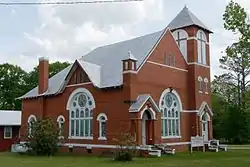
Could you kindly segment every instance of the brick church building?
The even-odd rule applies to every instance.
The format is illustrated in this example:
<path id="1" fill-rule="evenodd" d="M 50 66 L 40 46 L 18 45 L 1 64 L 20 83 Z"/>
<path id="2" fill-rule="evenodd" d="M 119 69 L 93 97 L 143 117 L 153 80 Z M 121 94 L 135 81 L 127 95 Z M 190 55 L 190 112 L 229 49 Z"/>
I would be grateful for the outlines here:
<path id="1" fill-rule="evenodd" d="M 211 107 L 209 33 L 213 33 L 185 6 L 177 16 L 163 30 L 121 42 L 99 47 L 80 58 L 57 74 L 48 79 L 48 59 L 44 57 L 39 59 L 39 85 L 19 98 L 22 102 L 22 119 L 21 136 L 23 136 L 31 121 L 48 117 L 52 118 L 61 129 L 60 133 L 65 139 L 64 145 L 66 149 L 69 144 L 80 151 L 86 151 L 86 147 L 90 147 L 94 151 L 115 148 L 114 142 L 112 139 L 122 133 L 128 132 L 135 137 L 138 146 L 166 143 L 178 150 L 187 150 L 190 143 L 190 138 L 197 135 L 204 136 L 205 141 L 212 139 L 212 114 Z"/>

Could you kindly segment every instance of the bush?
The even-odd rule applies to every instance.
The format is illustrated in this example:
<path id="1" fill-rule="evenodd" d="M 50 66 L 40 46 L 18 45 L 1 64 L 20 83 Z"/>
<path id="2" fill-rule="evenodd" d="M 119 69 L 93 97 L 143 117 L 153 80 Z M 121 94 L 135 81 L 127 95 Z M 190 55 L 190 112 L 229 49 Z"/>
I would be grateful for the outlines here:
<path id="1" fill-rule="evenodd" d="M 49 155 L 47 156 L 53 155 L 58 151 L 59 135 L 59 131 L 57 127 L 54 123 L 52 119 L 49 118 L 42 120 L 37 120 L 37 121 L 32 123 L 32 130 L 30 134 L 28 129 L 27 137 L 28 141 L 29 152 L 33 154 L 34 153 L 37 155 Z"/>
<path id="2" fill-rule="evenodd" d="M 117 152 L 116 152 L 114 156 L 114 160 L 119 161 L 132 161 L 133 160 L 133 156 L 132 153 L 128 152 L 125 152 L 119 151 Z"/>
<path id="3" fill-rule="evenodd" d="M 117 137 L 119 138 L 114 138 L 114 140 L 118 146 L 118 151 L 115 152 L 114 156 L 114 160 L 119 161 L 132 161 L 133 157 L 136 153 L 136 142 L 133 136 L 132 137 L 129 133 L 124 133 Z"/>

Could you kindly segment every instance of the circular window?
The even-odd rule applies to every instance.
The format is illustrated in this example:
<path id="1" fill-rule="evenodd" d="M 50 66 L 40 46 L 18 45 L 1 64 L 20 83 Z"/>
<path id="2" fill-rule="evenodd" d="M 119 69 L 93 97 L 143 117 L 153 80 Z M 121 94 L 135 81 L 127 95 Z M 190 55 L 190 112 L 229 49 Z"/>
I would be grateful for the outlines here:
<path id="1" fill-rule="evenodd" d="M 173 103 L 173 99 L 171 95 L 172 94 L 167 94 L 165 98 L 165 102 L 167 106 L 167 107 L 171 107 L 172 103 Z"/>
<path id="2" fill-rule="evenodd" d="M 80 107 L 85 107 L 87 100 L 86 96 L 82 94 L 80 95 L 79 95 L 78 99 L 78 103 Z"/>

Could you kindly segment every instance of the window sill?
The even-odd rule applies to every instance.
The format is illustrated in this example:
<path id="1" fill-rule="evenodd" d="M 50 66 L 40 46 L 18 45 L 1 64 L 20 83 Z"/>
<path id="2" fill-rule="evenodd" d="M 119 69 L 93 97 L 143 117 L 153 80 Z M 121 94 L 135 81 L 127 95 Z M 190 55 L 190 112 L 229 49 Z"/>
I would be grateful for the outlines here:
<path id="1" fill-rule="evenodd" d="M 89 140 L 93 140 L 93 137 L 85 137 L 73 136 L 69 136 L 68 139 L 78 139 Z"/>
<path id="2" fill-rule="evenodd" d="M 179 139 L 183 137 L 180 136 L 162 136 L 162 139 Z"/>
<path id="3" fill-rule="evenodd" d="M 204 93 L 208 95 L 208 92 L 206 92 Z"/>
<path id="4" fill-rule="evenodd" d="M 105 137 L 99 137 L 98 140 L 107 140 L 107 138 Z"/>
<path id="5" fill-rule="evenodd" d="M 199 93 L 204 93 L 201 91 L 199 91 Z"/>
<path id="6" fill-rule="evenodd" d="M 4 139 L 12 139 L 12 137 L 4 137 Z"/>

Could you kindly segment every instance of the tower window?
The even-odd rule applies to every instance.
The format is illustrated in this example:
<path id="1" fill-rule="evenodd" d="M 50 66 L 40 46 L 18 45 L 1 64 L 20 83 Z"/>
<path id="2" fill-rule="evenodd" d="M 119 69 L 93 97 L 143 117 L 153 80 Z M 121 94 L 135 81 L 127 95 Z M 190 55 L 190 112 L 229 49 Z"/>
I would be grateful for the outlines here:
<path id="1" fill-rule="evenodd" d="M 184 30 L 177 30 L 173 32 L 173 36 L 177 44 L 178 45 L 181 52 L 185 59 L 186 61 L 187 59 L 187 41 L 188 35 L 186 31 Z"/>
<path id="2" fill-rule="evenodd" d="M 205 87 L 205 93 L 208 94 L 208 79 L 206 78 L 204 79 Z"/>
<path id="3" fill-rule="evenodd" d="M 203 80 L 199 75 L 198 80 L 198 90 L 201 94 L 203 90 L 203 88 L 202 84 Z"/>
<path id="4" fill-rule="evenodd" d="M 201 30 L 200 29 L 197 33 L 197 42 L 198 58 L 198 63 L 203 64 L 207 64 L 206 59 L 206 43 L 207 41 L 205 33 Z"/>
<path id="5" fill-rule="evenodd" d="M 126 60 L 125 65 L 125 70 L 128 70 L 128 62 Z"/>

